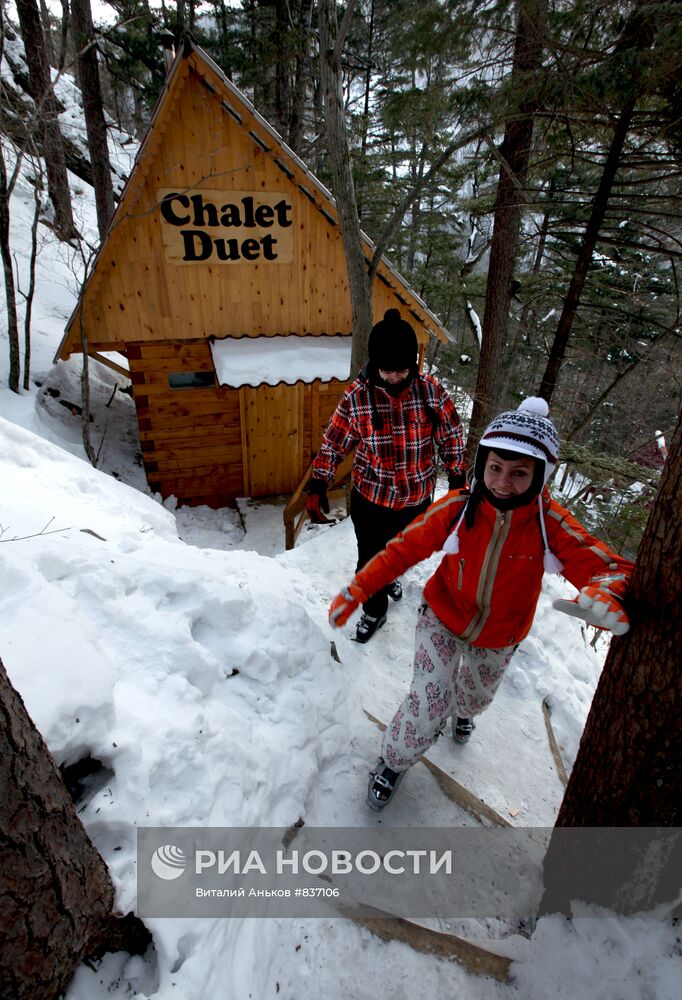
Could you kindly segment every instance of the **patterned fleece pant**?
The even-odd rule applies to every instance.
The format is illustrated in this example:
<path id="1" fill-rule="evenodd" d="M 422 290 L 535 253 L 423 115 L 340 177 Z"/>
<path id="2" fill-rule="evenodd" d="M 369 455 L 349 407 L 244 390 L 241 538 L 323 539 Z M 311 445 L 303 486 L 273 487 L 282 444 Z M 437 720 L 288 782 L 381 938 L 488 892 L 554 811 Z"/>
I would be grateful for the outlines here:
<path id="1" fill-rule="evenodd" d="M 449 718 L 453 715 L 470 718 L 482 712 L 491 702 L 517 646 L 488 649 L 471 646 L 449 631 L 431 609 L 425 604 L 420 608 L 416 630 L 414 673 L 410 689 L 385 733 L 381 755 L 390 768 L 399 772 L 407 770 L 435 741 Z"/>

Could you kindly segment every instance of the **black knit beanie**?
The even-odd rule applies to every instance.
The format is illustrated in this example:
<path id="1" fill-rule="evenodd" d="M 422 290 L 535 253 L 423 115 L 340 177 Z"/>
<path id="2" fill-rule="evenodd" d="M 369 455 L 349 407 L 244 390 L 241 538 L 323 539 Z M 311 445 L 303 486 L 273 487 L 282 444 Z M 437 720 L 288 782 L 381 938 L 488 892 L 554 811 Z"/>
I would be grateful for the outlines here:
<path id="1" fill-rule="evenodd" d="M 368 345 L 369 364 L 377 371 L 380 369 L 391 372 L 416 369 L 417 364 L 418 344 L 416 334 L 412 326 L 400 317 L 398 309 L 388 309 L 382 320 L 375 324 L 370 333 Z"/>

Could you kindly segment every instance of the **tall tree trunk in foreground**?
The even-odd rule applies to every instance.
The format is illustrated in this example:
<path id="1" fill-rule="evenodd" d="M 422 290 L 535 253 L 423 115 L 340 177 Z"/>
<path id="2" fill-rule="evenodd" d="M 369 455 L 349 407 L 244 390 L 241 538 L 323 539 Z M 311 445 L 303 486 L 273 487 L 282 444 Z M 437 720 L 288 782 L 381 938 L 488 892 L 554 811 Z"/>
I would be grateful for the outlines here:
<path id="1" fill-rule="evenodd" d="M 55 210 L 55 226 L 62 239 L 68 240 L 78 235 L 74 223 L 63 142 L 58 119 L 58 106 L 53 93 L 50 70 L 38 7 L 35 0 L 17 0 L 17 8 L 29 71 L 31 94 L 36 106 L 36 123 L 41 139 L 42 153 L 45 159 L 49 193 Z"/>
<path id="2" fill-rule="evenodd" d="M 682 465 L 682 418 L 674 434 L 657 496 L 642 537 L 629 590 L 629 603 L 632 609 L 632 628 L 625 636 L 612 640 L 557 822 L 558 826 L 678 826 L 682 817 L 678 780 L 682 770 L 682 675 L 680 671 L 680 624 L 682 620 Z"/>
<path id="3" fill-rule="evenodd" d="M 113 914 L 114 889 L 107 867 L 86 834 L 52 757 L 30 718 L 19 694 L 12 686 L 0 660 L 0 840 L 2 847 L 0 862 L 0 995 L 13 1000 L 55 1000 L 65 991 L 78 965 L 86 958 L 96 957 L 108 951 L 144 952 L 150 940 L 149 932 L 132 913 L 122 918 Z"/>
<path id="4" fill-rule="evenodd" d="M 629 590 L 630 633 L 612 640 L 556 824 L 559 831 L 548 852 L 548 909 L 565 908 L 566 899 L 557 898 L 552 882 L 552 864 L 563 872 L 572 861 L 577 872 L 586 866 L 584 857 L 566 858 L 568 840 L 562 840 L 561 828 L 632 827 L 680 827 L 682 823 L 679 776 L 682 771 L 682 675 L 680 671 L 680 623 L 682 619 L 682 463 L 682 416 L 674 435 L 656 499 L 642 537 Z M 654 897 L 666 867 L 657 873 L 652 866 L 643 904 Z M 585 871 L 585 884 L 589 890 L 589 871 Z M 677 841 L 677 866 L 681 844 Z"/>
<path id="5" fill-rule="evenodd" d="M 542 40 L 541 33 L 545 0 L 518 0 L 518 14 L 511 82 L 513 90 L 521 89 L 523 96 L 516 114 L 507 121 L 500 155 L 502 160 L 498 181 L 482 330 L 481 350 L 467 450 L 473 455 L 481 433 L 494 414 L 502 391 L 503 375 L 503 356 L 511 298 L 511 284 L 515 266 L 522 209 L 525 202 L 525 184 L 531 148 L 536 97 L 532 92 L 533 75 L 541 68 Z"/>
<path id="6" fill-rule="evenodd" d="M 99 234 L 103 241 L 115 208 L 105 120 L 99 75 L 97 51 L 91 9 L 90 0 L 71 0 L 72 28 L 77 58 L 88 144 L 92 169 Z"/>
<path id="7" fill-rule="evenodd" d="M 341 29 L 337 35 L 336 0 L 321 0 L 319 7 L 320 51 L 320 70 L 324 97 L 327 146 L 332 171 L 333 185 L 346 261 L 352 310 L 353 336 L 351 366 L 351 377 L 355 376 L 367 359 L 367 345 L 372 322 L 372 309 L 371 294 L 361 236 L 346 130 L 342 97 L 340 57 L 350 16 L 355 5 L 353 0 L 348 5 Z"/>

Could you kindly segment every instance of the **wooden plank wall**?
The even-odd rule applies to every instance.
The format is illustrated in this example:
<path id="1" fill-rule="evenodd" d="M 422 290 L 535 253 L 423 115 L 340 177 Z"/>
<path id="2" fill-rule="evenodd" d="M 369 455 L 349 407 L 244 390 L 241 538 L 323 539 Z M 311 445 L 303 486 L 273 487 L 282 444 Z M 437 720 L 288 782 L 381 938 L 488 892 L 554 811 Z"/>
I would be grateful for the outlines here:
<path id="1" fill-rule="evenodd" d="M 214 371 L 207 340 L 131 344 L 127 349 L 146 475 L 151 489 L 165 497 L 174 495 L 180 505 L 206 504 L 217 508 L 234 502 L 234 497 L 288 494 L 296 488 L 314 453 L 318 450 L 322 434 L 346 384 L 339 381 L 303 385 L 231 389 L 226 387 L 170 389 L 167 375 L 178 372 Z"/>
<path id="2" fill-rule="evenodd" d="M 164 497 L 174 495 L 180 504 L 206 504 L 216 508 L 233 502 L 234 497 L 244 495 L 244 483 L 238 390 L 222 388 L 171 389 L 168 384 L 169 372 L 214 371 L 207 340 L 186 342 L 136 343 L 127 349 L 139 426 L 144 465 L 150 488 Z"/>

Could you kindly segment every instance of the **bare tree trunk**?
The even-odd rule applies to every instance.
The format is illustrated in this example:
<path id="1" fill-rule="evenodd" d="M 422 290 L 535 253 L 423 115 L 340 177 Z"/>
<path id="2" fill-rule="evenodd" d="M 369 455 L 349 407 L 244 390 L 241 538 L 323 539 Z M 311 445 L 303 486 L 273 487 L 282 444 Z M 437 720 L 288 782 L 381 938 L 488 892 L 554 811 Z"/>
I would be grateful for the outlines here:
<path id="1" fill-rule="evenodd" d="M 502 162 L 498 181 L 482 329 L 482 344 L 467 448 L 470 454 L 474 453 L 481 432 L 491 418 L 500 398 L 502 386 L 502 363 L 511 297 L 511 284 L 515 265 L 522 208 L 525 202 L 524 189 L 531 148 L 536 100 L 531 91 L 532 76 L 541 68 L 542 52 L 541 28 L 545 9 L 544 0 L 518 0 L 518 13 L 511 85 L 514 91 L 520 88 L 525 94 L 519 105 L 519 112 L 507 121 L 500 154 Z"/>
<path id="2" fill-rule="evenodd" d="M 45 41 L 46 51 L 50 65 L 57 69 L 57 63 L 54 50 L 54 46 L 51 33 L 50 20 L 50 15 L 45 0 L 40 0 L 40 13 Z"/>
<path id="3" fill-rule="evenodd" d="M 623 109 L 618 120 L 599 185 L 593 201 L 590 217 L 587 224 L 555 334 L 545 371 L 540 384 L 539 395 L 550 402 L 565 355 L 572 328 L 598 237 L 606 212 L 610 195 L 636 104 L 633 98 Z"/>
<path id="4" fill-rule="evenodd" d="M 682 488 L 682 417 L 678 424 L 656 498 L 642 538 L 630 586 L 629 606 L 632 628 L 623 638 L 613 639 L 588 718 L 545 861 L 545 895 L 542 912 L 569 912 L 571 898 L 592 901 L 595 884 L 611 883 L 610 891 L 634 896 L 634 909 L 652 907 L 665 889 L 676 889 L 670 866 L 679 872 L 681 843 L 678 829 L 676 842 L 660 838 L 662 857 L 655 858 L 656 837 L 646 843 L 654 858 L 633 850 L 613 852 L 614 838 L 608 834 L 590 833 L 590 840 L 566 837 L 564 828 L 668 828 L 681 826 L 679 776 L 682 765 L 682 696 L 679 665 L 679 629 L 682 618 L 682 505 L 678 502 Z"/>
<path id="5" fill-rule="evenodd" d="M 62 12 L 62 19 L 60 37 L 60 49 L 57 69 L 62 72 L 66 63 L 68 47 L 68 42 L 70 22 L 70 13 L 68 0 L 61 0 Z"/>
<path id="6" fill-rule="evenodd" d="M 90 0 L 71 0 L 72 27 L 83 100 L 83 106 L 91 164 L 100 239 L 104 239 L 110 221 L 114 213 L 115 206 L 108 147 L 107 134 L 101 91 L 96 44 L 90 4 Z"/>
<path id="7" fill-rule="evenodd" d="M 518 348 L 527 334 L 529 328 L 531 315 L 535 312 L 531 304 L 528 300 L 523 306 L 512 342 L 506 356 L 503 371 L 503 376 L 500 388 L 500 398 L 503 406 L 509 395 L 512 373 L 518 360 Z M 536 277 L 540 272 L 543 261 L 549 227 L 550 213 L 546 209 L 541 223 L 535 257 L 531 271 L 531 276 Z M 549 192 L 550 199 L 554 188 L 554 179 L 552 179 Z"/>
<path id="8" fill-rule="evenodd" d="M 312 27 L 312 0 L 300 0 L 297 6 L 298 14 L 297 47 L 296 63 L 291 112 L 289 121 L 288 144 L 293 150 L 300 155 L 302 149 L 306 88 L 310 72 L 310 57 L 309 52 Z"/>
<path id="9" fill-rule="evenodd" d="M 141 94 L 137 87 L 132 87 L 132 93 L 134 112 L 133 117 L 137 136 L 143 138 L 146 130 L 144 106 Z"/>
<path id="10" fill-rule="evenodd" d="M 609 199 L 640 91 L 641 59 L 633 64 L 630 96 L 625 102 L 617 121 L 599 185 L 593 201 L 590 217 L 588 221 L 564 303 L 547 364 L 539 389 L 539 395 L 550 401 L 559 375 L 591 261 L 608 205 Z M 656 5 L 644 0 L 628 19 L 615 51 L 634 50 L 641 53 L 652 46 L 655 36 Z"/>
<path id="11" fill-rule="evenodd" d="M 27 392 L 30 387 L 31 353 L 31 332 L 32 308 L 35 290 L 35 280 L 37 256 L 38 228 L 42 203 L 40 192 L 42 188 L 42 172 L 37 168 L 36 173 L 37 177 L 34 189 L 34 213 L 31 228 L 31 252 L 29 266 L 29 282 L 27 291 L 25 295 L 24 336 L 24 362 L 23 387 Z"/>
<path id="12" fill-rule="evenodd" d="M 10 243 L 10 194 L 3 151 L 0 144 L 0 253 L 2 260 L 6 300 L 9 347 L 9 369 L 8 384 L 10 389 L 15 393 L 19 393 L 20 371 L 20 356 L 18 322 L 16 303 L 16 294 Z"/>
<path id="13" fill-rule="evenodd" d="M 186 24 L 186 0 L 176 0 L 177 17 L 176 26 L 176 39 L 179 41 L 185 33 L 187 25 Z"/>
<path id="14" fill-rule="evenodd" d="M 225 0 L 218 0 L 217 9 L 218 22 L 220 26 L 220 49 L 221 51 L 220 64 L 223 71 L 229 80 L 232 80 L 232 73 L 230 55 L 230 42 L 229 38 L 227 8 L 226 9 Z"/>
<path id="15" fill-rule="evenodd" d="M 327 144 L 332 172 L 334 190 L 345 254 L 352 307 L 353 337 L 351 365 L 351 376 L 356 375 L 367 359 L 368 338 L 372 323 L 372 307 L 370 287 L 362 244 L 344 115 L 341 81 L 340 56 L 345 37 L 345 30 L 355 3 L 348 4 L 341 32 L 337 35 L 336 0 L 320 0 L 319 11 L 321 80 L 324 97 Z"/>
<path id="16" fill-rule="evenodd" d="M 92 444 L 90 436 L 90 396 L 88 342 L 83 327 L 82 313 L 81 311 L 80 326 L 80 337 L 82 353 L 81 392 L 81 426 L 83 447 L 87 457 L 93 467 L 97 468 L 97 453 Z M 87 268 L 84 279 L 87 275 Z"/>
<path id="17" fill-rule="evenodd" d="M 0 797 L 4 806 L 0 812 L 0 837 L 3 847 L 0 860 L 0 995 L 15 1000 L 55 1000 L 63 994 L 79 964 L 86 958 L 96 957 L 108 950 L 126 950 L 136 953 L 145 951 L 151 937 L 139 920 L 131 914 L 121 919 L 112 913 L 114 888 L 106 865 L 88 838 L 49 751 L 27 713 L 21 697 L 12 686 L 0 660 Z"/>
<path id="18" fill-rule="evenodd" d="M 10 241 L 10 195 L 14 180 L 8 181 L 3 149 L 0 143 L 0 256 L 2 260 L 6 301 L 9 349 L 9 362 L 8 385 L 11 391 L 19 394 L 20 370 L 20 357 L 18 323 L 16 303 L 16 293 Z M 0 3 L 0 63 L 2 62 L 4 50 L 5 14 Z"/>
<path id="19" fill-rule="evenodd" d="M 367 62 L 365 74 L 365 80 L 361 147 L 363 160 L 365 159 L 367 151 L 368 136 L 369 128 L 369 108 L 371 92 L 371 83 L 374 53 L 373 49 L 374 41 L 374 32 L 375 0 L 370 0 L 368 33 Z"/>
<path id="20" fill-rule="evenodd" d="M 42 152 L 45 159 L 49 193 L 55 209 L 55 226 L 61 237 L 66 240 L 76 237 L 77 231 L 74 223 L 62 135 L 59 128 L 58 109 L 52 88 L 49 64 L 36 0 L 17 0 L 17 8 L 29 71 L 31 94 L 36 105 L 37 123 L 42 142 Z"/>
<path id="21" fill-rule="evenodd" d="M 291 33 L 291 29 L 289 21 L 289 7 L 288 0 L 274 0 L 275 26 L 274 30 L 275 36 L 276 61 L 275 72 L 275 103 L 273 119 L 274 126 L 283 136 L 287 134 L 290 118 L 290 110 L 291 100 L 289 76 L 290 64 L 289 46 Z"/>

